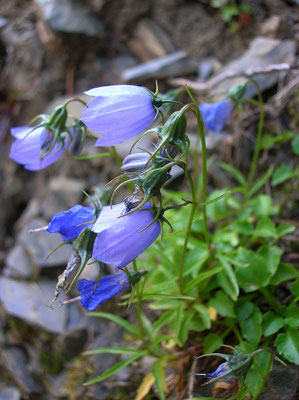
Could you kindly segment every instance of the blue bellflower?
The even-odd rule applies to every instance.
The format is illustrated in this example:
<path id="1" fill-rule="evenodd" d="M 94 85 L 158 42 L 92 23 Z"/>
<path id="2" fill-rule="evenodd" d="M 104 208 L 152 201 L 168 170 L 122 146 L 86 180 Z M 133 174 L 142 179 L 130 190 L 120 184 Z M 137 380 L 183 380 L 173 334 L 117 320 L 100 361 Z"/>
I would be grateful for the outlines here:
<path id="1" fill-rule="evenodd" d="M 78 281 L 77 286 L 81 296 L 80 297 L 81 303 L 84 308 L 89 311 L 93 311 L 97 307 L 119 293 L 127 290 L 131 288 L 131 286 L 128 277 L 128 275 L 124 272 L 116 274 L 107 276 L 99 280 L 99 281 L 97 286 L 95 290 L 96 281 L 92 281 L 84 279 Z"/>
<path id="2" fill-rule="evenodd" d="M 146 203 L 140 210 L 128 215 L 125 215 L 126 206 L 124 202 L 111 206 L 103 207 L 101 213 L 92 229 L 94 232 L 98 234 L 94 244 L 93 253 L 93 258 L 105 263 L 112 264 L 118 267 L 123 268 L 151 245 L 156 239 L 160 233 L 161 229 L 159 222 L 157 220 L 150 226 L 154 219 L 150 203 Z"/>
<path id="3" fill-rule="evenodd" d="M 131 85 L 110 85 L 91 89 L 84 93 L 90 96 L 95 96 L 84 109 L 81 119 L 86 126 L 94 132 L 103 136 L 96 141 L 96 146 L 111 146 L 119 144 L 132 137 L 139 134 L 152 124 L 156 115 L 156 109 L 154 105 L 153 95 L 143 87 Z"/>
<path id="4" fill-rule="evenodd" d="M 202 116 L 205 127 L 210 130 L 216 132 L 220 132 L 222 131 L 226 121 L 229 117 L 233 110 L 235 106 L 233 102 L 230 99 L 226 98 L 216 103 L 204 103 L 199 106 L 200 111 Z"/>
<path id="5" fill-rule="evenodd" d="M 51 220 L 46 230 L 50 233 L 59 233 L 62 237 L 63 241 L 68 241 L 77 238 L 82 231 L 88 227 L 92 227 L 95 213 L 94 209 L 80 205 L 76 205 L 66 211 L 64 211 L 54 215 Z"/>
<path id="6" fill-rule="evenodd" d="M 24 165 L 25 169 L 35 171 L 45 168 L 55 162 L 63 154 L 63 149 L 57 141 L 51 153 L 42 158 L 43 153 L 46 154 L 48 148 L 49 150 L 52 143 L 49 139 L 49 133 L 46 128 L 42 127 L 35 128 L 26 126 L 21 127 L 16 127 L 11 129 L 11 133 L 16 139 L 12 145 L 10 152 L 10 158 L 11 158 L 18 163 Z"/>

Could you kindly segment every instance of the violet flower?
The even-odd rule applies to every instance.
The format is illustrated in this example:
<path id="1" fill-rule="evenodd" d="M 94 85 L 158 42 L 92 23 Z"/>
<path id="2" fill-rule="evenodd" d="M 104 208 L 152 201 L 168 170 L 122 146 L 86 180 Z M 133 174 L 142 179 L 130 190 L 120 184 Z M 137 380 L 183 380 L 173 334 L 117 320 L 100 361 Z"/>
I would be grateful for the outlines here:
<path id="1" fill-rule="evenodd" d="M 158 221 L 153 222 L 154 218 L 151 208 L 151 203 L 146 203 L 140 210 L 125 216 L 126 207 L 125 203 L 119 203 L 111 207 L 109 206 L 103 207 L 101 213 L 93 227 L 92 230 L 98 234 L 94 244 L 93 253 L 93 258 L 105 263 L 112 264 L 118 267 L 123 268 L 145 250 L 154 242 L 160 233 L 161 229 L 160 225 Z"/>
<path id="2" fill-rule="evenodd" d="M 140 133 L 150 126 L 154 120 L 157 112 L 156 106 L 160 104 L 153 94 L 143 87 L 131 85 L 113 85 L 94 88 L 84 93 L 88 95 L 95 96 L 84 109 L 81 119 L 87 127 L 96 133 L 104 135 L 96 141 L 96 146 L 109 146 L 116 145 Z"/>
<path id="3" fill-rule="evenodd" d="M 97 307 L 119 293 L 127 290 L 131 288 L 131 285 L 129 281 L 128 276 L 125 272 L 121 273 L 107 276 L 99 280 L 97 287 L 95 289 L 96 281 L 92 281 L 84 279 L 78 281 L 77 286 L 81 296 L 80 297 L 81 303 L 84 308 L 89 311 L 93 311 Z"/>
<path id="4" fill-rule="evenodd" d="M 226 121 L 229 117 L 233 110 L 235 105 L 230 99 L 226 98 L 216 103 L 204 103 L 199 106 L 200 111 L 203 119 L 204 124 L 206 128 L 215 132 L 221 132 L 224 126 Z"/>
<path id="5" fill-rule="evenodd" d="M 59 233 L 62 237 L 63 241 L 68 241 L 72 239 L 76 239 L 83 230 L 93 225 L 93 221 L 95 214 L 94 209 L 80 205 L 76 205 L 66 211 L 64 211 L 54 215 L 51 220 L 46 230 L 50 233 Z"/>
<path id="6" fill-rule="evenodd" d="M 42 127 L 35 128 L 33 127 L 24 126 L 22 127 L 15 127 L 11 129 L 11 133 L 16 139 L 12 145 L 10 152 L 10 158 L 11 158 L 18 163 L 24 165 L 25 169 L 35 171 L 45 168 L 55 162 L 62 155 L 63 149 L 58 141 L 51 152 L 51 153 L 43 157 L 43 153 L 45 154 L 46 150 L 51 147 L 51 142 L 49 148 L 49 133 L 46 128 Z"/>
<path id="7" fill-rule="evenodd" d="M 148 162 L 151 156 L 151 155 L 145 152 L 141 153 L 135 153 L 127 155 L 124 159 L 122 163 L 121 169 L 126 173 L 133 173 L 131 172 L 141 173 L 148 169 L 152 165 L 152 161 Z"/>

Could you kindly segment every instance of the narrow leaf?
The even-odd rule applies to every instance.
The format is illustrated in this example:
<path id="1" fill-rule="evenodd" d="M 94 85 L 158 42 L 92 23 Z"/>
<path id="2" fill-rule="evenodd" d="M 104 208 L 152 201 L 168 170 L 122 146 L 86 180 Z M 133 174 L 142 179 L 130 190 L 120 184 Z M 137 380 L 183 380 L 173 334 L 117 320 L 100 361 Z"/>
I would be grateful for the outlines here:
<path id="1" fill-rule="evenodd" d="M 103 381 L 104 380 L 109 377 L 115 374 L 142 356 L 146 354 L 145 352 L 140 352 L 131 357 L 126 360 L 120 362 L 115 365 L 107 370 L 102 374 L 101 375 L 86 382 L 84 385 L 88 385 Z"/>
<path id="2" fill-rule="evenodd" d="M 123 327 L 123 328 L 131 333 L 137 337 L 140 337 L 140 335 L 137 329 L 125 320 L 122 318 L 113 314 L 102 312 L 92 312 L 86 314 L 92 317 L 97 317 L 104 318 L 110 320 L 119 325 Z"/>

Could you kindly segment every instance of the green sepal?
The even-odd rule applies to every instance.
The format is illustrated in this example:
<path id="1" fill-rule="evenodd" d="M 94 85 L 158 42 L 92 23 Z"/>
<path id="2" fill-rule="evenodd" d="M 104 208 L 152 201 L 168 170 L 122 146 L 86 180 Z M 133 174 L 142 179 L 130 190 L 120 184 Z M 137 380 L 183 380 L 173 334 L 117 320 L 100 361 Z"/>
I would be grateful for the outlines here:
<path id="1" fill-rule="evenodd" d="M 96 238 L 97 234 L 92 231 L 91 228 L 85 228 L 80 234 L 74 243 L 73 248 L 73 252 L 77 254 L 80 259 L 80 264 L 77 270 L 78 270 L 67 291 L 68 292 L 72 287 L 75 282 L 81 274 L 85 266 L 89 260 L 92 256 L 94 242 Z"/>

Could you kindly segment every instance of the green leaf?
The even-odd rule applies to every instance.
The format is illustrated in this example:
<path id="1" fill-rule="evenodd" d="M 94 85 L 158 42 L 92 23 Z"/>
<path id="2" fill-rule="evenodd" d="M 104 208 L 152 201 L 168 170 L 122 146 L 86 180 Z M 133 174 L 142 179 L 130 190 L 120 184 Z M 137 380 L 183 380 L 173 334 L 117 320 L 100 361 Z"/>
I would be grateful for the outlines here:
<path id="1" fill-rule="evenodd" d="M 122 318 L 113 314 L 108 313 L 104 312 L 90 312 L 86 315 L 93 317 L 97 317 L 104 318 L 110 320 L 119 325 L 132 334 L 137 337 L 140 337 L 140 335 L 137 329 L 125 320 Z"/>
<path id="2" fill-rule="evenodd" d="M 181 330 L 181 326 L 183 322 L 185 304 L 181 302 L 176 309 L 175 329 L 175 334 L 176 340 L 179 344 L 180 343 L 179 336 Z"/>
<path id="3" fill-rule="evenodd" d="M 214 297 L 210 300 L 208 304 L 216 309 L 219 314 L 224 317 L 226 317 L 235 318 L 234 305 L 233 301 L 226 296 L 222 291 L 217 291 Z"/>
<path id="4" fill-rule="evenodd" d="M 206 329 L 210 329 L 211 325 L 210 316 L 208 310 L 204 305 L 196 303 L 196 304 L 193 305 L 193 307 L 199 315 L 202 322 L 205 328 Z"/>
<path id="5" fill-rule="evenodd" d="M 286 165 L 282 165 L 282 166 L 277 167 L 273 174 L 271 181 L 272 186 L 275 186 L 282 183 L 291 178 L 294 176 L 294 172 L 292 168 L 290 166 Z"/>
<path id="6" fill-rule="evenodd" d="M 269 237 L 276 238 L 277 236 L 277 232 L 275 226 L 275 224 L 269 218 L 265 217 L 259 219 L 256 229 L 254 232 L 254 237 L 265 237 L 265 238 Z"/>
<path id="7" fill-rule="evenodd" d="M 288 141 L 294 137 L 294 133 L 292 131 L 288 131 L 286 130 L 280 135 L 275 136 L 269 135 L 263 135 L 263 137 L 261 143 L 261 150 L 264 149 L 268 149 L 272 148 L 275 144 L 280 144 Z"/>
<path id="8" fill-rule="evenodd" d="M 235 5 L 226 5 L 221 8 L 221 12 L 222 18 L 224 22 L 230 22 L 234 16 L 238 16 L 239 14 L 238 7 Z"/>
<path id="9" fill-rule="evenodd" d="M 188 336 L 192 319 L 195 313 L 195 311 L 193 310 L 188 310 L 185 314 L 182 322 L 180 328 L 177 338 L 177 340 L 180 346 L 183 346 L 188 338 Z"/>
<path id="10" fill-rule="evenodd" d="M 275 314 L 271 311 L 269 311 L 263 315 L 263 326 L 264 336 L 269 336 L 275 333 L 284 326 L 284 319 L 281 317 Z"/>
<path id="11" fill-rule="evenodd" d="M 282 262 L 281 261 L 276 272 L 274 276 L 270 279 L 270 284 L 275 286 L 281 283 L 282 282 L 299 277 L 299 272 L 290 264 Z"/>
<path id="12" fill-rule="evenodd" d="M 277 237 L 279 238 L 291 233 L 293 233 L 295 230 L 295 226 L 286 224 L 281 224 L 283 225 L 279 225 L 276 229 L 277 233 Z"/>
<path id="13" fill-rule="evenodd" d="M 162 327 L 173 319 L 175 315 L 175 310 L 170 310 L 162 314 L 162 315 L 153 325 L 153 336 L 154 336 L 159 332 Z"/>
<path id="14" fill-rule="evenodd" d="M 224 270 L 223 272 L 225 273 L 227 278 L 230 283 L 231 289 L 230 287 L 229 293 L 226 293 L 234 300 L 238 299 L 239 292 L 239 287 L 237 279 L 235 272 L 230 263 L 228 259 L 220 254 L 217 254 L 216 256 L 221 264 Z"/>
<path id="15" fill-rule="evenodd" d="M 155 378 L 155 382 L 158 390 L 160 399 L 162 400 L 166 399 L 165 398 L 164 388 L 166 387 L 165 375 L 165 372 L 164 367 L 161 360 L 158 359 L 158 360 L 153 363 L 152 370 L 153 374 Z"/>
<path id="16" fill-rule="evenodd" d="M 249 191 L 249 197 L 250 197 L 258 191 L 266 182 L 271 176 L 273 172 L 273 167 L 271 166 L 261 178 L 257 180 Z"/>
<path id="17" fill-rule="evenodd" d="M 291 289 L 290 290 L 293 295 L 295 298 L 299 297 L 299 279 L 295 279 L 297 280 L 293 282 L 291 286 Z"/>
<path id="18" fill-rule="evenodd" d="M 231 174 L 237 182 L 241 184 L 241 186 L 245 187 L 246 185 L 246 180 L 243 174 L 235 167 L 229 164 L 222 162 L 221 161 L 220 165 L 223 169 Z"/>
<path id="19" fill-rule="evenodd" d="M 293 152 L 297 155 L 299 156 L 299 135 L 298 135 L 296 136 L 295 136 L 293 140 L 291 145 L 292 147 Z"/>
<path id="20" fill-rule="evenodd" d="M 245 383 L 248 388 L 248 389 L 252 395 L 253 396 L 257 394 L 261 385 L 263 384 L 263 379 L 259 373 L 253 368 L 255 367 L 251 367 L 247 373 L 246 375 L 245 382 Z"/>
<path id="21" fill-rule="evenodd" d="M 298 328 L 299 326 L 299 309 L 298 307 L 294 305 L 290 305 L 287 309 L 286 313 L 286 317 L 285 320 L 288 325 L 294 328 Z"/>
<path id="22" fill-rule="evenodd" d="M 143 356 L 147 353 L 144 351 L 140 351 L 139 353 L 127 359 L 116 364 L 112 367 L 107 370 L 102 374 L 101 375 L 86 382 L 84 385 L 88 385 L 103 381 L 104 380 L 109 377 L 115 374 L 129 365 L 142 356 Z"/>
<path id="23" fill-rule="evenodd" d="M 262 315 L 258 307 L 254 306 L 254 310 L 250 317 L 240 322 L 241 329 L 244 337 L 254 346 L 257 346 L 259 342 L 262 335 Z"/>
<path id="24" fill-rule="evenodd" d="M 212 353 L 220 347 L 222 347 L 221 346 L 223 342 L 221 336 L 218 335 L 214 333 L 210 333 L 204 338 L 203 349 L 205 354 L 209 354 Z"/>
<path id="25" fill-rule="evenodd" d="M 240 286 L 247 291 L 253 291 L 268 285 L 272 276 L 276 273 L 279 263 L 282 251 L 279 247 L 265 245 L 260 247 L 257 253 L 256 253 L 243 247 L 239 247 L 237 252 L 239 261 L 244 264 L 249 264 L 249 267 L 245 268 L 236 268 L 236 273 Z"/>
<path id="26" fill-rule="evenodd" d="M 289 361 L 299 365 L 299 332 L 294 328 L 288 328 L 285 333 L 282 333 L 278 335 L 276 339 L 275 344 L 277 347 L 279 353 L 283 356 Z"/>
<path id="27" fill-rule="evenodd" d="M 216 274 L 224 268 L 221 267 L 215 267 L 207 271 L 203 272 L 200 273 L 199 276 L 198 276 L 190 281 L 187 285 L 185 290 L 187 292 L 197 285 L 201 282 L 211 277 Z"/>
<path id="28" fill-rule="evenodd" d="M 239 322 L 245 321 L 247 319 L 253 314 L 255 305 L 252 302 L 248 301 L 247 301 L 243 298 L 241 298 L 236 304 L 236 306 L 237 318 Z"/>
<path id="29" fill-rule="evenodd" d="M 272 200 L 269 196 L 264 194 L 260 194 L 251 201 L 252 206 L 253 210 L 256 214 L 257 215 L 261 217 L 267 217 L 273 215 L 276 211 L 272 204 Z"/>
<path id="30" fill-rule="evenodd" d="M 115 348 L 109 347 L 105 347 L 103 348 L 96 349 L 94 350 L 90 350 L 83 353 L 85 355 L 104 354 L 139 354 L 140 352 L 140 350 L 132 349 L 121 347 L 113 347 Z"/>

